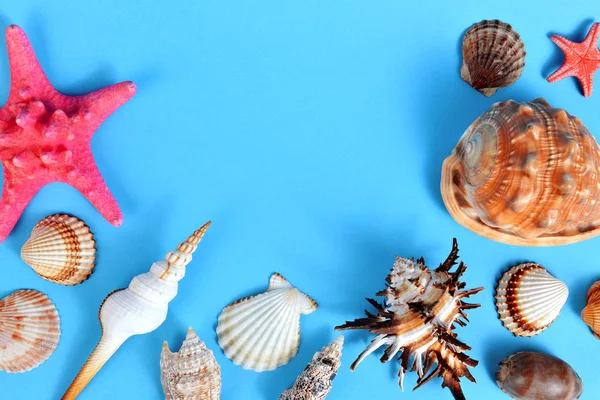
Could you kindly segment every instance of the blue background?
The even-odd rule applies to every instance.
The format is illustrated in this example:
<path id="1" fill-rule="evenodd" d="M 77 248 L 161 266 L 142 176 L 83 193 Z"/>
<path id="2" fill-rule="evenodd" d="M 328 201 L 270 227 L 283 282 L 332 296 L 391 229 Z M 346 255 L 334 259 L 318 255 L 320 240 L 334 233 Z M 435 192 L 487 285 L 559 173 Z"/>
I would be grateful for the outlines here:
<path id="1" fill-rule="evenodd" d="M 486 290 L 474 298 L 483 306 L 469 313 L 472 323 L 458 330 L 459 338 L 474 348 L 469 354 L 481 364 L 472 371 L 478 383 L 462 382 L 467 399 L 505 399 L 493 378 L 499 361 L 512 352 L 531 349 L 549 352 L 569 362 L 586 383 L 583 399 L 595 399 L 600 388 L 600 345 L 579 317 L 588 287 L 598 278 L 598 238 L 565 247 L 527 248 L 494 243 L 459 226 L 445 210 L 439 192 L 440 166 L 468 125 L 495 102 L 510 99 L 525 101 L 541 96 L 581 118 L 592 133 L 600 134 L 600 87 L 586 100 L 573 77 L 550 85 L 544 78 L 562 64 L 563 54 L 548 38 L 554 32 L 580 42 L 600 11 L 596 2 L 570 1 L 486 2 L 316 1 L 153 1 L 5 1 L 0 12 L 0 26 L 16 23 L 25 29 L 51 82 L 63 93 L 80 94 L 127 79 L 137 83 L 139 93 L 105 122 L 91 141 L 95 160 L 126 216 L 122 228 L 111 227 L 78 191 L 61 183 L 47 186 L 34 199 L 9 238 L 0 245 L 0 297 L 20 288 L 35 288 L 50 295 L 62 317 L 62 339 L 56 352 L 45 364 L 26 374 L 10 375 L 0 372 L 1 400 L 59 399 L 100 338 L 97 309 L 108 293 L 127 284 L 208 219 L 214 220 L 183 280 L 166 322 L 154 333 L 129 339 L 90 384 L 80 399 L 160 399 L 159 356 L 164 339 L 176 350 L 191 325 L 213 351 L 222 368 L 223 400 L 274 399 L 293 382 L 315 352 L 337 336 L 332 327 L 362 315 L 366 300 L 381 289 L 395 256 L 424 256 L 432 266 L 446 258 L 453 237 L 458 237 L 462 259 L 470 266 L 465 276 L 468 287 L 485 286 Z M 233 365 L 219 350 L 214 331 L 218 314 L 229 302 L 265 289 L 271 272 L 279 272 L 321 304 L 318 311 L 301 319 L 302 339 L 298 356 L 275 372 L 255 373 Z M 37 221 L 56 212 L 69 212 L 85 220 L 95 232 L 99 250 L 97 267 L 90 280 L 76 287 L 63 287 L 42 280 L 20 260 L 19 251 Z M 570 297 L 556 323 L 533 339 L 515 338 L 498 321 L 493 299 L 496 281 L 509 266 L 524 260 L 536 260 L 569 285 Z M 496 17 L 512 24 L 521 35 L 528 52 L 525 71 L 518 82 L 487 99 L 462 81 L 459 74 L 461 37 L 472 23 Z M 372 354 L 351 374 L 349 365 L 373 337 L 363 332 L 347 333 L 342 366 L 329 399 L 451 399 L 438 379 L 413 393 L 415 373 L 406 374 L 406 393 L 399 393 L 396 361 L 384 365 Z M 8 97 L 9 74 L 5 46 L 0 46 L 0 100 Z"/>

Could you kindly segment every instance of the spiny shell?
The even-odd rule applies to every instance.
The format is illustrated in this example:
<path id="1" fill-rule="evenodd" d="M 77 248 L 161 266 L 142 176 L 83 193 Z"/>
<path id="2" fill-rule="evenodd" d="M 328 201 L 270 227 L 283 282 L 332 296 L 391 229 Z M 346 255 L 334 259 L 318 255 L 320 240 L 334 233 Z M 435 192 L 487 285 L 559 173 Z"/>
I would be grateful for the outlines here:
<path id="1" fill-rule="evenodd" d="M 600 281 L 593 284 L 589 290 L 586 299 L 587 303 L 586 307 L 582 310 L 581 316 L 584 322 L 591 328 L 594 335 L 600 340 Z"/>
<path id="2" fill-rule="evenodd" d="M 52 282 L 67 285 L 76 285 L 87 279 L 95 266 L 95 257 L 96 251 L 94 237 L 89 228 L 83 221 L 68 215 L 52 215 L 39 222 L 34 228 L 30 237 L 21 250 L 21 256 L 24 262 L 28 264 L 41 277 Z"/>
<path id="3" fill-rule="evenodd" d="M 161 380 L 166 400 L 219 400 L 221 391 L 221 373 L 220 368 L 213 354 L 190 327 L 179 352 L 173 353 L 169 350 L 167 342 L 163 344 L 160 363 L 161 371 Z"/>
<path id="4" fill-rule="evenodd" d="M 463 299 L 479 292 L 484 288 L 462 290 L 466 284 L 459 279 L 467 268 L 462 261 L 455 272 L 449 272 L 458 258 L 458 244 L 454 238 L 452 251 L 444 263 L 434 270 L 428 269 L 423 258 L 416 260 L 397 257 L 396 261 L 391 272 L 388 276 L 386 289 L 376 294 L 386 299 L 383 305 L 372 299 L 367 299 L 375 309 L 377 313 L 366 312 L 366 317 L 338 326 L 335 330 L 364 329 L 377 335 L 366 349 L 351 366 L 351 371 L 370 354 L 383 346 L 387 346 L 380 362 L 387 362 L 400 353 L 399 385 L 403 389 L 404 376 L 412 362 L 412 370 L 417 372 L 418 377 L 416 389 L 436 377 L 443 377 L 442 387 L 448 387 L 456 399 L 464 399 L 459 378 L 464 377 L 475 382 L 468 368 L 479 364 L 464 353 L 471 348 L 458 340 L 454 332 L 455 324 L 466 327 L 467 319 L 465 310 L 479 307 L 478 304 L 465 303 Z M 433 364 L 438 364 L 428 376 L 427 374 Z"/>
<path id="5" fill-rule="evenodd" d="M 341 354 L 344 341 L 344 337 L 340 336 L 321 351 L 316 353 L 311 361 L 295 382 L 293 386 L 280 395 L 279 400 L 323 400 L 328 396 L 331 390 L 333 381 L 341 364 Z"/>
<path id="6" fill-rule="evenodd" d="M 596 141 L 579 120 L 561 109 L 553 108 L 542 98 L 531 102 L 519 103 L 512 100 L 495 104 L 468 128 L 450 156 L 444 161 L 441 184 L 442 197 L 449 212 L 457 222 L 476 233 L 496 241 L 517 245 L 545 246 L 574 243 L 600 234 L 600 149 Z"/>
<path id="7" fill-rule="evenodd" d="M 551 325 L 559 315 L 568 297 L 568 289 L 565 283 L 555 278 L 543 267 L 534 263 L 523 263 L 509 269 L 502 277 L 498 284 L 496 295 L 496 305 L 500 319 L 505 327 L 516 336 L 522 336 L 529 337 L 539 334 Z"/>
<path id="8" fill-rule="evenodd" d="M 318 306 L 310 297 L 302 293 L 288 282 L 284 277 L 276 273 L 271 276 L 267 291 L 261 294 L 245 298 L 232 303 L 223 310 L 218 320 L 217 332 L 219 344 L 228 358 L 245 369 L 250 369 L 258 372 L 272 370 L 286 364 L 297 354 L 300 338 L 300 314 L 309 314 L 316 310 Z"/>
<path id="9" fill-rule="evenodd" d="M 0 300 L 0 371 L 5 371 L 11 373 L 16 373 L 28 371 L 38 366 L 47 360 L 54 353 L 60 338 L 60 320 L 56 307 L 46 295 L 34 290 L 19 290 Z"/>
<path id="10" fill-rule="evenodd" d="M 470 85 L 486 96 L 492 96 L 498 88 L 509 86 L 519 78 L 525 65 L 525 49 L 520 37 L 510 25 L 497 20 L 485 20 L 472 26 L 466 33 L 463 39 L 463 63 L 461 69 L 461 77 Z"/>
<path id="11" fill-rule="evenodd" d="M 499 364 L 500 368 L 496 375 L 497 384 L 506 394 L 515 399 L 526 400 L 574 400 L 579 398 L 583 392 L 583 383 L 575 371 L 564 361 L 556 357 L 547 354 L 535 352 L 518 352 L 507 357 Z"/>

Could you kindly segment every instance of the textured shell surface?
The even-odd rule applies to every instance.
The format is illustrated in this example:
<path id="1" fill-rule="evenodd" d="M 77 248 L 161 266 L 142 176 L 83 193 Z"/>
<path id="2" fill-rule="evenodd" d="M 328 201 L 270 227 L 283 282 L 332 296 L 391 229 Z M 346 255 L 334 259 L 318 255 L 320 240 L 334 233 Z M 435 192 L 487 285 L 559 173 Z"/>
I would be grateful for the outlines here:
<path id="1" fill-rule="evenodd" d="M 436 377 L 443 378 L 443 387 L 448 387 L 455 399 L 465 399 L 460 384 L 460 378 L 465 377 L 475 383 L 475 380 L 467 367 L 475 367 L 478 363 L 464 353 L 471 348 L 458 340 L 454 329 L 455 325 L 466 326 L 467 318 L 465 310 L 479 307 L 481 305 L 465 303 L 464 299 L 484 289 L 482 287 L 468 290 L 463 289 L 465 285 L 460 279 L 467 267 L 462 261 L 454 272 L 450 272 L 458 258 L 458 244 L 454 238 L 451 254 L 437 269 L 432 270 L 427 267 L 423 258 L 417 260 L 398 257 L 387 279 L 387 288 L 376 295 L 386 298 L 382 305 L 372 299 L 367 299 L 375 309 L 377 313 L 366 312 L 366 317 L 338 326 L 335 330 L 363 329 L 377 335 L 370 344 L 351 366 L 351 371 L 370 354 L 383 346 L 387 346 L 380 362 L 388 362 L 398 354 L 400 360 L 399 383 L 402 390 L 404 376 L 411 366 L 418 376 L 416 389 Z M 436 364 L 431 372 L 428 371 Z"/>
<path id="2" fill-rule="evenodd" d="M 582 380 L 569 364 L 558 358 L 544 353 L 534 352 L 520 352 L 510 355 L 499 363 L 500 368 L 496 375 L 496 381 L 500 388 L 509 396 L 515 399 L 526 400 L 574 400 L 580 398 L 584 388 Z"/>
<path id="3" fill-rule="evenodd" d="M 42 220 L 34 227 L 30 237 L 21 249 L 22 260 L 27 264 L 41 277 L 52 282 L 65 285 L 76 285 L 88 279 L 95 266 L 96 250 L 94 237 L 88 226 L 82 221 L 75 217 L 68 215 L 52 215 Z"/>
<path id="4" fill-rule="evenodd" d="M 279 400 L 322 400 L 326 398 L 331 391 L 333 381 L 341 364 L 341 358 L 344 339 L 343 335 L 339 337 L 314 355 L 311 361 L 295 382 L 293 386 L 280 395 Z"/>
<path id="5" fill-rule="evenodd" d="M 55 306 L 46 294 L 33 290 L 19 290 L 0 300 L 0 371 L 11 373 L 26 372 L 38 366 L 47 360 L 55 351 L 59 342 L 61 332 L 59 315 Z"/>
<path id="6" fill-rule="evenodd" d="M 508 86 L 518 80 L 524 68 L 526 52 L 524 45 L 519 35 L 510 25 L 497 20 L 484 20 L 472 26 L 464 35 L 462 48 L 463 62 L 461 69 L 461 76 L 463 80 L 486 96 L 491 96 L 499 88 Z"/>
<path id="7" fill-rule="evenodd" d="M 593 284 L 590 288 L 587 295 L 586 300 L 587 303 L 581 314 L 583 320 L 591 329 L 594 335 L 600 340 L 600 281 Z"/>
<path id="8" fill-rule="evenodd" d="M 100 369 L 129 337 L 151 332 L 158 328 L 166 320 L 169 302 L 174 299 L 178 291 L 178 283 L 185 275 L 186 267 L 192 260 L 192 255 L 210 225 L 209 221 L 180 244 L 176 250 L 167 253 L 165 259 L 152 264 L 149 272 L 139 275 L 133 278 L 128 288 L 115 290 L 107 296 L 100 308 L 99 317 L 102 329 L 102 335 L 100 341 L 61 400 L 71 400 L 76 398 Z"/>
<path id="9" fill-rule="evenodd" d="M 463 135 L 451 155 L 443 162 L 441 192 L 446 208 L 457 222 L 476 233 L 496 241 L 516 245 L 544 246 L 574 243 L 600 234 L 600 169 L 600 149 L 597 142 L 579 120 L 561 109 L 553 108 L 542 98 L 531 102 L 519 103 L 511 100 L 495 104 L 472 124 Z"/>
<path id="10" fill-rule="evenodd" d="M 179 352 L 173 353 L 168 349 L 168 343 L 164 343 L 160 361 L 161 373 L 161 380 L 166 400 L 219 400 L 221 391 L 221 373 L 220 368 L 213 354 L 190 327 Z"/>
<path id="11" fill-rule="evenodd" d="M 505 327 L 516 336 L 522 336 L 529 337 L 539 334 L 551 325 L 559 315 L 568 297 L 569 292 L 566 284 L 552 276 L 544 267 L 534 263 L 524 263 L 513 267 L 504 273 L 498 284 L 495 299 L 500 319 Z"/>
<path id="12" fill-rule="evenodd" d="M 308 296 L 298 290 L 279 274 L 275 273 L 271 276 L 269 285 L 266 292 L 239 300 L 226 307 L 219 316 L 217 329 L 218 341 L 226 356 L 237 365 L 259 372 L 273 370 L 288 363 L 297 353 L 300 341 L 300 314 L 309 314 L 316 310 L 318 306 L 316 302 Z"/>

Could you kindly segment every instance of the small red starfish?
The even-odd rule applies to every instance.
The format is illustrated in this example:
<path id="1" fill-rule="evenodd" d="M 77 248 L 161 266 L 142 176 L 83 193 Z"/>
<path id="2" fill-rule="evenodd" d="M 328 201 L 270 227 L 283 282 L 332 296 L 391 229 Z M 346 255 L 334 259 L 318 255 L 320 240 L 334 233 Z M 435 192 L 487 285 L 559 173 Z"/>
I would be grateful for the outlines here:
<path id="1" fill-rule="evenodd" d="M 4 171 L 4 186 L 0 203 L 0 243 L 9 235 L 27 205 L 41 188 L 50 182 L 64 182 L 78 189 L 111 224 L 118 226 L 122 223 L 123 217 L 118 205 L 108 189 L 94 161 L 90 146 L 91 136 L 105 119 L 134 95 L 137 87 L 131 82 L 124 82 L 81 96 L 67 96 L 60 93 L 51 85 L 44 73 L 23 30 L 13 24 L 6 29 L 6 36 L 11 76 L 9 97 L 6 105 L 0 109 L 0 158 Z"/>
<path id="2" fill-rule="evenodd" d="M 594 23 L 583 42 L 579 43 L 572 42 L 558 35 L 554 35 L 550 38 L 555 44 L 559 46 L 565 55 L 565 61 L 562 67 L 556 71 L 547 78 L 548 82 L 554 82 L 561 79 L 572 76 L 576 77 L 580 82 L 583 89 L 584 97 L 588 97 L 592 94 L 593 80 L 593 76 L 596 70 L 600 68 L 600 52 L 598 49 L 598 39 L 600 32 L 600 23 Z"/>

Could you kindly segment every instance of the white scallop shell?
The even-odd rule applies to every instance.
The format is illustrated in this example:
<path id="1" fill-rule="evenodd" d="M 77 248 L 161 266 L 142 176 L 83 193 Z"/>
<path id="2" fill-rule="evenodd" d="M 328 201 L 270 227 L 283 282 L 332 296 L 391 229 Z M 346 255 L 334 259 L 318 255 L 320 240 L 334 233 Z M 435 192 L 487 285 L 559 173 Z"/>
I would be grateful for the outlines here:
<path id="1" fill-rule="evenodd" d="M 27 264 L 41 277 L 52 282 L 65 285 L 76 285 L 87 279 L 92 272 L 95 265 L 96 250 L 94 237 L 89 228 L 83 221 L 68 215 L 52 215 L 39 222 L 34 228 L 30 237 L 24 245 L 21 251 L 22 260 Z"/>
<path id="2" fill-rule="evenodd" d="M 504 274 L 499 283 L 496 294 L 496 305 L 501 320 L 505 327 L 516 336 L 535 336 L 550 326 L 559 315 L 568 297 L 568 289 L 566 284 L 552 276 L 546 269 L 536 263 L 524 263 L 513 267 Z"/>
<path id="3" fill-rule="evenodd" d="M 219 400 L 221 391 L 221 373 L 220 368 L 213 354 L 190 327 L 179 352 L 173 353 L 169 350 L 167 342 L 163 344 L 160 363 L 161 371 L 161 380 L 166 400 Z"/>
<path id="4" fill-rule="evenodd" d="M 258 372 L 272 370 L 287 363 L 297 354 L 300 338 L 300 314 L 309 314 L 316 310 L 318 306 L 314 300 L 299 291 L 280 275 L 276 273 L 271 277 L 269 286 L 266 292 L 261 294 L 236 301 L 225 308 L 219 317 L 217 329 L 218 341 L 226 356 L 232 360 L 235 364 Z"/>
<path id="5" fill-rule="evenodd" d="M 56 307 L 46 295 L 34 290 L 19 290 L 0 300 L 0 371 L 11 373 L 26 372 L 40 365 L 50 357 L 57 347 L 60 337 L 60 321 Z"/>

